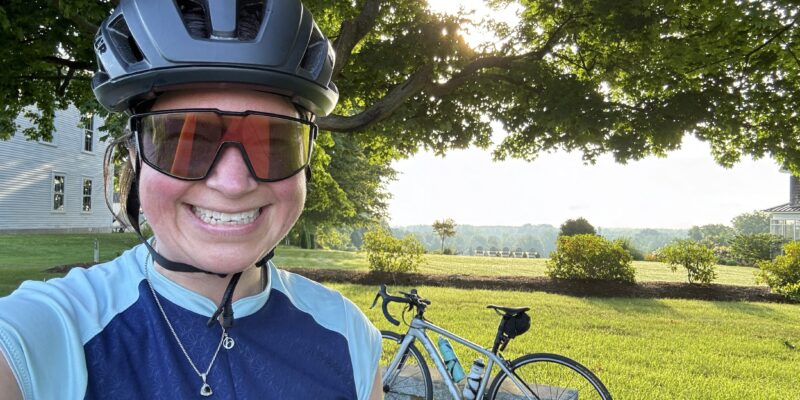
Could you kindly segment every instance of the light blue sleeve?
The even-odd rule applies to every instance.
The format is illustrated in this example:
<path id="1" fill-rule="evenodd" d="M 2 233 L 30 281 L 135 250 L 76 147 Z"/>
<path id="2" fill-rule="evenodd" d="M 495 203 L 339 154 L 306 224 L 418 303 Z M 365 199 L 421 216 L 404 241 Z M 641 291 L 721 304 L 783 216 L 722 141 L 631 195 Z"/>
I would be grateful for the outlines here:
<path id="1" fill-rule="evenodd" d="M 125 277 L 120 275 L 134 275 L 130 268 L 126 271 L 118 265 L 120 259 L 134 256 L 127 253 L 114 262 L 87 269 L 75 268 L 65 277 L 44 282 L 34 281 L 25 282 L 9 296 L 0 299 L 0 350 L 5 356 L 18 382 L 24 399 L 80 399 L 84 397 L 87 384 L 87 373 L 83 345 L 96 334 L 118 313 L 136 300 L 137 294 L 135 290 L 123 290 L 108 282 L 114 282 L 124 286 Z"/>
<path id="2" fill-rule="evenodd" d="M 360 372 L 356 376 L 355 382 L 359 399 L 369 399 L 376 375 L 378 371 L 381 352 L 381 335 L 359 308 L 347 298 L 342 297 L 343 305 L 346 317 L 344 319 L 347 323 L 346 329 L 348 333 L 348 344 L 352 363 L 355 371 Z"/>
<path id="3" fill-rule="evenodd" d="M 309 314 L 321 325 L 326 328 L 341 334 L 346 338 L 353 371 L 357 395 L 359 400 L 369 399 L 376 374 L 378 370 L 381 350 L 381 337 L 380 332 L 369 320 L 357 306 L 338 292 L 325 287 L 318 283 L 295 274 L 280 270 L 270 263 L 273 288 L 279 290 L 288 296 L 294 305 L 299 309 Z"/>

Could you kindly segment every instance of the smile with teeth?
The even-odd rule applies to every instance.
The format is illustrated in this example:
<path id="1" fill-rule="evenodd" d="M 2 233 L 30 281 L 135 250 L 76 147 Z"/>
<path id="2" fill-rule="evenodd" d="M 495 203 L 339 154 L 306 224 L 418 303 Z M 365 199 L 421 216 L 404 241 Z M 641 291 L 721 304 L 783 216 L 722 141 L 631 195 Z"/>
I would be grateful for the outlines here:
<path id="1" fill-rule="evenodd" d="M 260 209 L 256 209 L 238 213 L 225 213 L 201 208 L 196 206 L 192 206 L 193 213 L 204 222 L 211 225 L 242 225 L 252 223 L 260 214 Z"/>

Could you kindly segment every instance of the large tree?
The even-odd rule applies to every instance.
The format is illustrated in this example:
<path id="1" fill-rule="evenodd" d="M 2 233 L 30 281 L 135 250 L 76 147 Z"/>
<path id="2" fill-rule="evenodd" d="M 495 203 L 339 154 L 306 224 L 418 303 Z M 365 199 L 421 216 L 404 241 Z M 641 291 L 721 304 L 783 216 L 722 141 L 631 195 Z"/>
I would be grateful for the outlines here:
<path id="1" fill-rule="evenodd" d="M 584 217 L 580 217 L 576 219 L 569 219 L 563 223 L 560 227 L 559 232 L 559 236 L 573 236 L 581 234 L 597 234 L 595 229 Z"/>
<path id="2" fill-rule="evenodd" d="M 490 145 L 490 121 L 499 121 L 510 134 L 493 150 L 496 158 L 514 157 L 532 159 L 545 150 L 562 149 L 582 151 L 587 162 L 592 162 L 602 153 L 611 153 L 620 163 L 679 148 L 683 135 L 691 134 L 710 143 L 713 155 L 722 166 L 736 163 L 742 155 L 769 156 L 800 174 L 800 115 L 794 111 L 800 100 L 800 60 L 797 53 L 799 5 L 787 1 L 577 0 L 518 0 L 522 10 L 518 24 L 479 19 L 474 14 L 443 15 L 430 12 L 425 1 L 383 0 L 326 1 L 305 0 L 322 29 L 332 40 L 337 54 L 334 77 L 342 96 L 333 114 L 317 121 L 324 131 L 350 133 L 367 158 L 376 162 L 406 156 L 423 146 L 440 153 L 455 147 Z M 16 128 L 14 120 L 21 112 L 37 124 L 24 132 L 30 139 L 51 135 L 54 111 L 74 102 L 81 110 L 101 113 L 88 87 L 94 66 L 92 48 L 96 26 L 115 5 L 115 0 L 5 0 L 0 7 L 0 138 L 8 138 Z M 468 45 L 461 32 L 481 30 L 488 41 L 482 45 Z M 119 131 L 123 117 L 108 118 L 112 134 Z M 486 3 L 500 8 L 512 0 L 493 0 Z"/>
<path id="3" fill-rule="evenodd" d="M 763 211 L 756 210 L 750 213 L 743 213 L 733 218 L 731 222 L 734 228 L 739 234 L 750 235 L 755 234 L 768 233 L 770 229 L 770 214 Z"/>
<path id="4" fill-rule="evenodd" d="M 495 21 L 479 21 L 471 14 L 451 16 L 432 13 L 424 1 L 364 0 L 341 2 L 306 0 L 324 31 L 333 39 L 336 52 L 335 79 L 341 90 L 341 103 L 332 115 L 318 120 L 322 129 L 339 132 L 355 132 L 367 136 L 372 145 L 412 153 L 422 145 L 442 152 L 451 147 L 489 144 L 490 120 L 501 121 L 510 134 L 495 151 L 497 157 L 533 158 L 543 150 L 562 148 L 580 150 L 590 162 L 603 153 L 612 153 L 621 162 L 678 148 L 684 134 L 693 134 L 711 143 L 714 156 L 725 166 L 735 162 L 744 154 L 771 156 L 800 173 L 799 115 L 793 110 L 800 99 L 800 81 L 796 46 L 800 32 L 796 23 L 800 6 L 788 1 L 757 2 L 654 0 L 520 0 L 523 10 L 519 23 L 511 26 Z M 89 79 L 93 65 L 92 42 L 97 23 L 114 7 L 114 1 L 82 0 L 6 0 L 0 8 L 0 38 L 2 42 L 0 95 L 4 100 L 0 114 L 0 135 L 9 137 L 15 116 L 36 104 L 38 128 L 25 133 L 30 137 L 47 136 L 52 129 L 52 111 L 71 100 L 83 109 L 96 108 L 89 92 Z M 475 49 L 467 45 L 460 32 L 481 28 L 494 40 Z M 503 7 L 511 0 L 495 0 L 489 3 Z"/>
<path id="5" fill-rule="evenodd" d="M 444 253 L 444 243 L 446 238 L 450 237 L 455 236 L 456 232 L 455 228 L 456 224 L 452 218 L 447 218 L 442 220 L 436 220 L 432 225 L 433 230 L 441 239 L 441 252 Z"/>

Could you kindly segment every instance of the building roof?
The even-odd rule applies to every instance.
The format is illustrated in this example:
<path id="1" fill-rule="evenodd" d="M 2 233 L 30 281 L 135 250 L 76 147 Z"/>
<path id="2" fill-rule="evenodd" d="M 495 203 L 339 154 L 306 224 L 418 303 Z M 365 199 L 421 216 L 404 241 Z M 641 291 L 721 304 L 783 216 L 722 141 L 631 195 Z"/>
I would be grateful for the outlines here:
<path id="1" fill-rule="evenodd" d="M 795 204 L 788 203 L 770 208 L 764 210 L 762 211 L 775 213 L 778 212 L 792 212 L 790 213 L 800 212 L 800 204 Z"/>

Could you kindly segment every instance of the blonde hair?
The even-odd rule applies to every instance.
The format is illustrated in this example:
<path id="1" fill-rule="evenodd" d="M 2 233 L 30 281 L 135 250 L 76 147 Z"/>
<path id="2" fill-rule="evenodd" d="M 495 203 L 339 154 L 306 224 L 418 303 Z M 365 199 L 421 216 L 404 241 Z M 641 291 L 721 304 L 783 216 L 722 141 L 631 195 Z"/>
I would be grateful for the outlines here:
<path id="1" fill-rule="evenodd" d="M 136 173 L 130 153 L 135 150 L 134 137 L 131 131 L 126 129 L 123 135 L 113 140 L 105 150 L 103 165 L 103 172 L 105 188 L 104 195 L 106 204 L 116 221 L 120 222 L 125 228 L 132 228 L 127 215 L 127 202 Z M 120 210 L 115 214 L 109 194 L 114 192 L 114 179 L 117 179 Z M 115 167 L 115 158 L 120 158 L 122 162 L 121 168 L 116 174 Z M 118 152 L 122 152 L 121 156 L 115 157 Z M 111 185 L 110 191 L 108 185 Z"/>

